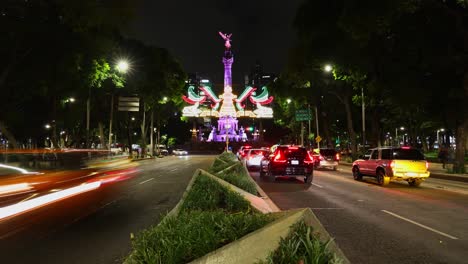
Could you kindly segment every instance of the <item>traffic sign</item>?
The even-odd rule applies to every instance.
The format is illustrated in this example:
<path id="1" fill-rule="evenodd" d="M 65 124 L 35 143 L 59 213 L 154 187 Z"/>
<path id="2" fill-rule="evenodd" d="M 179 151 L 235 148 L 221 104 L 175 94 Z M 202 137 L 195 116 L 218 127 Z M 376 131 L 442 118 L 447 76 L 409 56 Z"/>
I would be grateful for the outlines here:
<path id="1" fill-rule="evenodd" d="M 119 99 L 118 107 L 118 111 L 123 111 L 138 112 L 139 110 L 139 98 L 137 97 L 124 97 L 120 96 Z"/>
<path id="2" fill-rule="evenodd" d="M 317 136 L 315 140 L 317 143 L 321 142 L 322 138 L 319 136 Z"/>
<path id="3" fill-rule="evenodd" d="M 310 111 L 309 109 L 303 109 L 301 110 L 296 110 L 295 117 L 296 121 L 307 121 L 311 120 L 311 116 Z"/>

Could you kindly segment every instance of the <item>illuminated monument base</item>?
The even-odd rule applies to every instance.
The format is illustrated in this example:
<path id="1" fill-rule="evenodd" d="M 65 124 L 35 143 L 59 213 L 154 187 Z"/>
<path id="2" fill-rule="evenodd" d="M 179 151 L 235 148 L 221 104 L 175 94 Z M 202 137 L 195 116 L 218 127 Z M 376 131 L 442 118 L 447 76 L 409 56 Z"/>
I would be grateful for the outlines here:
<path id="1" fill-rule="evenodd" d="M 237 118 L 229 116 L 223 116 L 218 121 L 218 127 L 213 127 L 213 128 L 207 140 L 209 142 L 222 142 L 226 141 L 226 137 L 229 137 L 229 141 L 239 142 L 243 142 L 247 141 L 247 135 L 243 127 L 238 128 L 238 122 Z"/>
<path id="2" fill-rule="evenodd" d="M 198 87 L 200 91 L 199 93 L 195 91 L 196 88 L 192 85 L 188 87 L 188 95 L 181 98 L 192 106 L 185 106 L 181 114 L 185 117 L 212 117 L 219 118 L 217 128 L 212 126 L 212 130 L 206 141 L 211 142 L 225 142 L 227 137 L 231 141 L 244 142 L 248 140 L 247 135 L 243 127 L 238 128 L 238 117 L 259 118 L 273 118 L 273 109 L 264 105 L 270 104 L 273 100 L 273 96 L 269 96 L 268 89 L 264 85 L 259 91 L 254 87 L 247 87 L 238 98 L 233 92 L 232 87 L 232 66 L 234 59 L 231 49 L 231 38 L 232 34 L 226 34 L 219 32 L 220 36 L 225 40 L 225 50 L 222 60 L 224 67 L 224 93 L 218 96 L 212 91 L 210 86 L 204 85 Z M 255 107 L 255 110 L 245 110 L 245 102 L 248 98 Z M 258 131 L 252 131 L 253 138 L 249 139 L 255 141 L 259 139 L 259 135 Z M 210 109 L 201 107 L 206 100 L 211 102 Z M 204 140 L 201 135 L 199 140 Z M 193 138 L 197 138 L 195 133 Z"/>

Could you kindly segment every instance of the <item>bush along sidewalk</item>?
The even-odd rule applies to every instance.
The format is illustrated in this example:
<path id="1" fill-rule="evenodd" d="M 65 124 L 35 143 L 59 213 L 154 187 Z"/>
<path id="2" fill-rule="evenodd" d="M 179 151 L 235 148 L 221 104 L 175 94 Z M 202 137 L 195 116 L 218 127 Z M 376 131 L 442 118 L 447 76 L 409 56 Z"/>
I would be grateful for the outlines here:
<path id="1" fill-rule="evenodd" d="M 224 175 L 226 180 L 236 181 L 234 176 L 225 176 L 232 174 L 237 175 L 241 170 L 236 167 L 237 159 L 231 159 L 234 155 L 230 153 L 215 161 L 209 173 L 200 169 L 196 171 L 185 192 L 176 207 L 167 214 L 159 224 L 141 232 L 132 241 L 133 250 L 124 263 L 286 263 L 348 263 L 345 257 L 326 232 L 310 209 L 303 209 L 272 213 L 272 210 L 263 199 L 222 179 L 218 175 Z M 295 254 L 289 254 L 285 259 L 283 251 L 289 251 L 291 245 L 298 245 Z M 244 177 L 243 173 L 239 173 L 238 178 Z"/>

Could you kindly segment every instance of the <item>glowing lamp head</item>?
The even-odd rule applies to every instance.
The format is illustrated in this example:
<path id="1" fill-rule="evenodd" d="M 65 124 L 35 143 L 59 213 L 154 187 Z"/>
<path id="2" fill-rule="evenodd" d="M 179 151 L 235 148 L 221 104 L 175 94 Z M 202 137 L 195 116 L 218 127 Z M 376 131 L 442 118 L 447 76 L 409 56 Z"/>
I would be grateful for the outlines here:
<path id="1" fill-rule="evenodd" d="M 122 73 L 126 73 L 128 71 L 129 67 L 129 66 L 128 62 L 127 62 L 123 60 L 122 60 L 120 61 L 119 61 L 116 67 L 117 71 L 121 72 Z"/>
<path id="2" fill-rule="evenodd" d="M 326 73 L 327 72 L 331 72 L 333 68 L 332 67 L 331 65 L 325 65 L 324 69 Z"/>

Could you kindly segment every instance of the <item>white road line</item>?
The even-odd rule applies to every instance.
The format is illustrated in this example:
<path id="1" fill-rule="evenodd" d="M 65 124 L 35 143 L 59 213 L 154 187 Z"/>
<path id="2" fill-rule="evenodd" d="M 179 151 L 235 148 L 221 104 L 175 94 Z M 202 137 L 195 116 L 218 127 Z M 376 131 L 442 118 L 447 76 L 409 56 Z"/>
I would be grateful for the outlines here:
<path id="1" fill-rule="evenodd" d="M 171 172 L 174 171 L 179 170 L 177 169 L 174 169 L 170 170 Z"/>
<path id="2" fill-rule="evenodd" d="M 139 183 L 139 184 L 143 184 L 152 180 L 154 180 L 154 178 L 150 178 L 150 179 L 144 181 Z"/>
<path id="3" fill-rule="evenodd" d="M 345 208 L 343 208 L 309 208 L 312 210 L 341 210 Z"/>
<path id="4" fill-rule="evenodd" d="M 416 222 L 407 218 L 403 217 L 391 212 L 385 210 L 381 210 L 384 212 L 393 216 L 401 219 L 426 229 L 444 236 L 454 240 L 457 240 L 458 238 L 442 232 L 432 228 Z"/>
<path id="5" fill-rule="evenodd" d="M 36 192 L 35 194 L 33 194 L 30 196 L 20 201 L 21 202 L 23 202 L 32 198 L 38 195 Z"/>
<path id="6" fill-rule="evenodd" d="M 311 184 L 320 188 L 323 188 L 323 186 L 313 183 Z"/>

